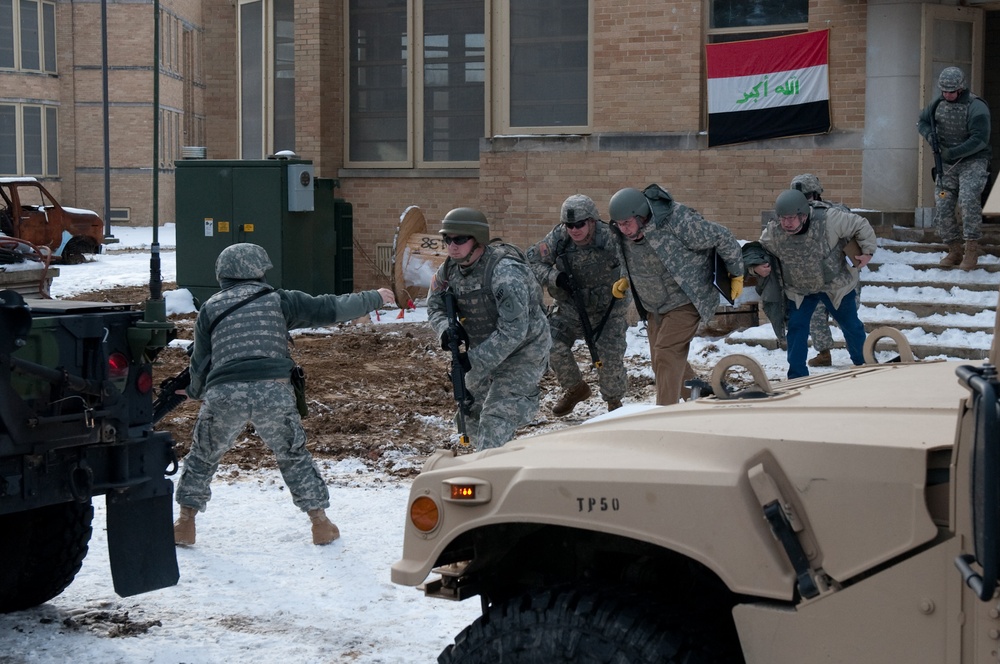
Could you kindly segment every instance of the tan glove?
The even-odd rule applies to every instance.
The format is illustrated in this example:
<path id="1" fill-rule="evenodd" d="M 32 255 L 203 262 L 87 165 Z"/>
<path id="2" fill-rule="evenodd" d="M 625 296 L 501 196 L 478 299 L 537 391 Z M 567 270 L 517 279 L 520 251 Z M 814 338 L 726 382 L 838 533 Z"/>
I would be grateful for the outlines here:
<path id="1" fill-rule="evenodd" d="M 620 299 L 624 298 L 629 289 L 629 282 L 627 278 L 622 277 L 613 284 L 612 289 L 612 293 L 614 297 Z"/>
<path id="2" fill-rule="evenodd" d="M 735 302 L 735 301 L 739 296 L 742 292 L 743 288 L 744 276 L 735 276 L 731 278 L 731 300 Z"/>

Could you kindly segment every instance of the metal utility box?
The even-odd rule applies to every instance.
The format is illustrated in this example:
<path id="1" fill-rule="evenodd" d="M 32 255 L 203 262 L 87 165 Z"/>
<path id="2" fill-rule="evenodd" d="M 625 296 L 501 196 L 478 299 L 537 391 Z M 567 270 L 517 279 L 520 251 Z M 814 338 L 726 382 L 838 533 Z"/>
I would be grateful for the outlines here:
<path id="1" fill-rule="evenodd" d="M 178 287 L 189 289 L 198 301 L 204 301 L 219 289 L 215 274 L 215 260 L 225 247 L 238 242 L 252 242 L 265 248 L 274 267 L 267 274 L 268 283 L 279 288 L 299 290 L 312 294 L 352 292 L 353 287 L 352 204 L 334 197 L 335 180 L 313 177 L 312 162 L 299 159 L 266 159 L 262 160 L 184 160 L 176 162 L 175 195 Z"/>

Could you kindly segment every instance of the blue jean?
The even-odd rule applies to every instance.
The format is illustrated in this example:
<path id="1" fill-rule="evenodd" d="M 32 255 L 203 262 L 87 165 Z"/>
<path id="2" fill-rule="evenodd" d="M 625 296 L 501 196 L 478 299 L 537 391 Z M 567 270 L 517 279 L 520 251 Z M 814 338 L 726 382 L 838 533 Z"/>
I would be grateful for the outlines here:
<path id="1" fill-rule="evenodd" d="M 807 357 L 810 320 L 817 305 L 821 302 L 839 325 L 843 333 L 851 360 L 856 365 L 864 364 L 863 349 L 866 333 L 863 325 L 858 316 L 856 291 L 852 290 L 843 298 L 839 309 L 834 308 L 830 298 L 824 293 L 816 293 L 805 296 L 800 307 L 796 307 L 794 301 L 788 300 L 787 355 L 789 366 L 787 377 L 790 379 L 809 375 L 806 362 Z"/>

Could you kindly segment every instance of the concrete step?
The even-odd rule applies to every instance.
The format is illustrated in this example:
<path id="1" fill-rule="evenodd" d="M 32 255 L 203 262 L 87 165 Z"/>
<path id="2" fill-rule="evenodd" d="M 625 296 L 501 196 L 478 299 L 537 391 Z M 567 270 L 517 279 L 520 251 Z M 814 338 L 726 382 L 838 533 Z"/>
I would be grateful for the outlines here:
<path id="1" fill-rule="evenodd" d="M 985 359 L 988 355 L 992 334 L 987 336 L 984 332 L 973 333 L 980 344 L 957 346 L 942 341 L 941 336 L 919 330 L 900 330 L 910 343 L 911 350 L 917 359 L 931 359 L 945 357 L 973 360 Z M 778 349 L 774 336 L 764 337 L 758 335 L 744 336 L 735 331 L 726 338 L 727 343 L 766 348 L 770 350 Z M 896 344 L 890 340 L 882 340 L 876 346 L 876 351 L 896 351 Z M 834 349 L 846 349 L 845 343 L 837 330 L 834 339 Z M 866 329 L 870 328 L 866 323 Z"/>

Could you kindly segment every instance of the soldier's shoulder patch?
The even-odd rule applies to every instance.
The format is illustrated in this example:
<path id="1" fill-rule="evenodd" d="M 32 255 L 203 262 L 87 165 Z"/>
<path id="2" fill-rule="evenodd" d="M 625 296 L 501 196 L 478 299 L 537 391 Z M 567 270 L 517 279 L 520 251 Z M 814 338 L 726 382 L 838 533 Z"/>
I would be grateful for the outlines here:
<path id="1" fill-rule="evenodd" d="M 551 254 L 551 250 L 547 242 L 540 242 L 537 246 L 537 250 L 539 255 L 544 258 L 549 256 Z"/>
<path id="2" fill-rule="evenodd" d="M 436 273 L 432 276 L 429 288 L 430 292 L 435 293 L 439 293 L 443 292 L 447 289 L 448 285 L 447 280 L 443 278 L 439 278 L 438 274 Z"/>

